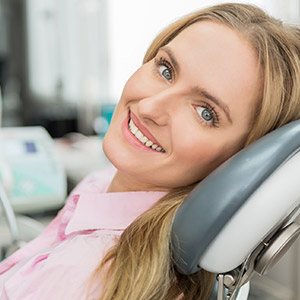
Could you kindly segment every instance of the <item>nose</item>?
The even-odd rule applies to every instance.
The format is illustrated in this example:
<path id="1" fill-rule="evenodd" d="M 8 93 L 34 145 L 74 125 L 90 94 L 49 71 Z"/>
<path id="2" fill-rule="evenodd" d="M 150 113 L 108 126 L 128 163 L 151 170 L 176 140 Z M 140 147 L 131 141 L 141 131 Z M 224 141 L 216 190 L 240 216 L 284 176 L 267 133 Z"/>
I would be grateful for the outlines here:
<path id="1" fill-rule="evenodd" d="M 175 97 L 174 93 L 168 89 L 144 98 L 140 100 L 137 104 L 137 111 L 141 119 L 145 122 L 152 122 L 160 126 L 164 126 L 168 124 L 171 115 L 173 115 L 176 104 Z"/>

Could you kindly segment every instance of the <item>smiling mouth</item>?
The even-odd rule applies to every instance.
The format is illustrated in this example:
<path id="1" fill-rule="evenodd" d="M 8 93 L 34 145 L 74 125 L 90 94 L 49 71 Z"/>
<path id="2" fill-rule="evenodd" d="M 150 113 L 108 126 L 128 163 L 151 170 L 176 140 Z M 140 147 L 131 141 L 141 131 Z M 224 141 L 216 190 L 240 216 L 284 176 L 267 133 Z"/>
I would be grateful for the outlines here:
<path id="1" fill-rule="evenodd" d="M 165 153 L 166 151 L 159 145 L 155 143 L 145 136 L 143 134 L 138 128 L 131 118 L 130 118 L 128 126 L 130 132 L 145 146 L 158 152 L 160 152 Z"/>

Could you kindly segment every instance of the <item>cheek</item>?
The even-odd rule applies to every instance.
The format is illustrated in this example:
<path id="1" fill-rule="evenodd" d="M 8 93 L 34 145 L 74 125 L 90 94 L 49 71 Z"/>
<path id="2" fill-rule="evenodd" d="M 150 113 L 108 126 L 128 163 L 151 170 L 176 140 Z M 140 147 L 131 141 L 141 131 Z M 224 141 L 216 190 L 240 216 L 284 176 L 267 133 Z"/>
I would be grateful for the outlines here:
<path id="1" fill-rule="evenodd" d="M 116 119 L 117 121 L 119 117 L 123 112 L 128 102 L 134 100 L 139 100 L 142 96 L 143 90 L 143 86 L 140 82 L 140 69 L 139 69 L 128 79 L 123 89 L 121 97 L 115 109 L 113 116 L 112 116 L 110 128 L 114 126 L 115 120 Z"/>
<path id="2" fill-rule="evenodd" d="M 143 89 L 143 81 L 141 78 L 141 73 L 142 73 L 139 68 L 130 78 L 129 78 L 125 85 L 123 90 L 122 97 L 128 97 L 129 94 L 131 98 L 138 98 L 138 94 L 139 95 L 142 93 Z"/>
<path id="3" fill-rule="evenodd" d="M 143 98 L 147 97 L 158 91 L 160 87 L 154 77 L 150 64 L 146 64 L 142 66 L 129 78 L 124 87 L 121 98 L 121 101 L 135 100 L 139 100 Z"/>
<path id="4" fill-rule="evenodd" d="M 194 136 L 189 136 L 189 138 L 184 138 L 180 141 L 177 142 L 177 145 L 174 145 L 174 153 L 178 160 L 183 165 L 191 167 L 196 169 L 203 168 L 210 164 L 219 157 L 222 152 L 222 148 L 219 143 L 207 138 L 200 139 L 199 135 L 196 139 Z"/>
<path id="5" fill-rule="evenodd" d="M 236 143 L 229 138 L 224 135 L 214 135 L 209 132 L 205 135 L 203 132 L 196 135 L 191 135 L 183 137 L 174 144 L 174 154 L 176 158 L 177 164 L 179 168 L 183 168 L 189 171 L 193 177 L 197 177 L 200 178 L 205 176 L 213 170 L 228 158 L 236 152 Z"/>

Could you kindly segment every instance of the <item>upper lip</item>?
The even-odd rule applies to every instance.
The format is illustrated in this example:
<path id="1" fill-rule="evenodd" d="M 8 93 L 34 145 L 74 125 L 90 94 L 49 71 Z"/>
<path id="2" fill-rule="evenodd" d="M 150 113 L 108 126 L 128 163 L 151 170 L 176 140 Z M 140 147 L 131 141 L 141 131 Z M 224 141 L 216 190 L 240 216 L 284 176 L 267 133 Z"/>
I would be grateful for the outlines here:
<path id="1" fill-rule="evenodd" d="M 149 131 L 141 122 L 137 117 L 131 110 L 129 113 L 130 120 L 131 119 L 132 119 L 134 123 L 138 128 L 144 136 L 145 136 L 150 140 L 159 146 L 162 147 L 152 134 Z"/>

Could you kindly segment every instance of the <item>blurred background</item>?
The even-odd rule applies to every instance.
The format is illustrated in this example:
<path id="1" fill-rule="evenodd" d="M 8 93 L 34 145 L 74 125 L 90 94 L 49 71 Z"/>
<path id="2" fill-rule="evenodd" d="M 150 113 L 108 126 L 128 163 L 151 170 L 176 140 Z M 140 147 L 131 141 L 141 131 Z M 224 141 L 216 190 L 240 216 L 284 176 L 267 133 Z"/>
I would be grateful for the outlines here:
<path id="1" fill-rule="evenodd" d="M 20 184 L 19 189 L 9 193 L 15 212 L 31 217 L 46 225 L 63 205 L 66 194 L 75 186 L 82 177 L 93 170 L 106 166 L 108 163 L 102 152 L 101 140 L 107 129 L 114 108 L 120 97 L 124 84 L 131 74 L 141 65 L 144 54 L 151 41 L 162 28 L 179 17 L 196 9 L 225 1 L 168 0 L 164 1 L 155 0 L 149 1 L 128 0 L 122 1 L 108 0 L 0 0 L 0 128 L 0 171 L 3 182 L 5 178 L 8 186 Z M 254 282 L 251 292 L 251 299 L 300 299 L 300 248 L 297 243 L 272 271 L 269 275 Z M 258 0 L 256 1 L 230 1 L 256 4 L 274 16 L 293 24 L 300 24 L 300 0 Z M 39 177 L 53 178 L 53 201 L 45 196 L 51 188 Z M 3 224 L 0 240 L 5 245 L 8 234 Z M 44 205 L 27 204 L 28 196 L 35 201 L 43 201 Z M 44 190 L 33 194 L 35 185 L 43 186 Z M 36 167 L 32 172 L 32 166 L 43 166 L 37 178 Z M 53 153 L 46 150 L 52 147 Z M 31 176 L 32 181 L 27 180 Z"/>

